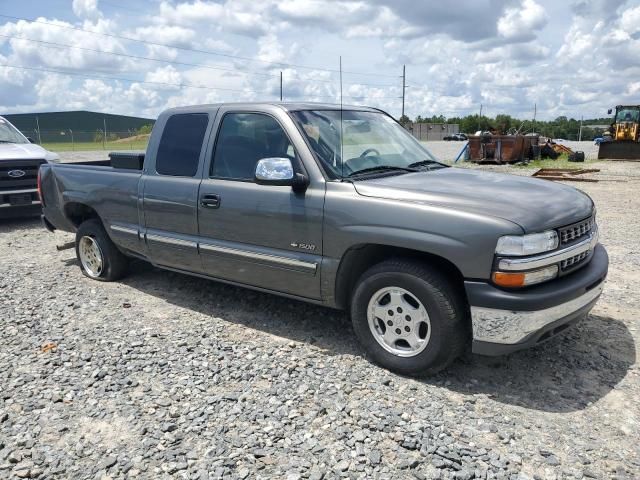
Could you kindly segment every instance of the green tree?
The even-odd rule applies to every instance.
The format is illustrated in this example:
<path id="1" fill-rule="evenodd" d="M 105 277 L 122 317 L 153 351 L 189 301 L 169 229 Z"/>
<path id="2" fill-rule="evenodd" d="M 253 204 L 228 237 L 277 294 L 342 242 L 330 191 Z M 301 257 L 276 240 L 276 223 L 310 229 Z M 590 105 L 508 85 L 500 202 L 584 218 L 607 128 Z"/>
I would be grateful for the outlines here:
<path id="1" fill-rule="evenodd" d="M 148 124 L 146 125 L 144 125 L 137 130 L 137 134 L 140 135 L 150 134 L 152 130 L 153 126 L 154 125 Z"/>
<path id="2" fill-rule="evenodd" d="M 507 134 L 511 128 L 515 126 L 516 121 L 510 115 L 502 114 L 497 114 L 495 120 L 494 125 L 500 134 Z"/>
<path id="3" fill-rule="evenodd" d="M 550 121 L 537 120 L 534 122 L 530 119 L 519 119 L 506 114 L 499 114 L 494 118 L 474 114 L 462 117 L 458 116 L 447 118 L 442 115 L 433 115 L 426 118 L 419 114 L 416 118 L 416 123 L 441 123 L 458 124 L 461 132 L 472 134 L 479 130 L 483 131 L 494 130 L 500 133 L 507 133 L 516 130 L 523 134 L 535 132 L 543 136 L 573 140 L 578 140 L 580 128 L 580 121 L 566 116 L 559 116 Z M 593 119 L 585 119 L 582 125 L 586 127 L 590 124 L 607 124 L 611 123 L 611 118 L 597 118 Z M 589 140 L 600 133 L 591 129 L 583 128 L 582 140 Z"/>

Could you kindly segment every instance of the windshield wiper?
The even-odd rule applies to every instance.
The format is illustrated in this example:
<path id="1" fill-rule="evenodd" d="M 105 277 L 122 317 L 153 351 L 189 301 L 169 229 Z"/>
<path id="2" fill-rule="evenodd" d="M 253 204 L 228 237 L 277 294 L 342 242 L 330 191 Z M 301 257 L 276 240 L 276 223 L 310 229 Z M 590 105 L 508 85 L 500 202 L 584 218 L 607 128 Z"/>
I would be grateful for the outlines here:
<path id="1" fill-rule="evenodd" d="M 384 165 L 380 165 L 382 166 L 371 167 L 355 171 L 347 175 L 347 177 L 351 177 L 363 174 L 380 172 L 389 171 L 412 172 L 418 171 L 412 168 L 395 166 Z"/>
<path id="2" fill-rule="evenodd" d="M 421 161 L 415 162 L 408 165 L 408 168 L 415 168 L 428 166 L 430 167 L 426 170 L 429 170 L 433 167 L 438 168 L 438 167 L 442 168 L 447 166 L 439 162 L 432 160 L 423 160 Z"/>
<path id="3" fill-rule="evenodd" d="M 15 143 L 15 142 L 7 140 L 4 140 L 0 139 L 0 143 Z"/>

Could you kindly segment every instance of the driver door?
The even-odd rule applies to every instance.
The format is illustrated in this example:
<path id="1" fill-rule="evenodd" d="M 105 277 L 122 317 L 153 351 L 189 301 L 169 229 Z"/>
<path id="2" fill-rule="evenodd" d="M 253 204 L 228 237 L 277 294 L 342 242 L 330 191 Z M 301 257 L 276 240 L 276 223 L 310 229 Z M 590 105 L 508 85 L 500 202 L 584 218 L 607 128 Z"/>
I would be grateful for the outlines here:
<path id="1" fill-rule="evenodd" d="M 283 157 L 291 159 L 295 165 L 301 166 L 294 147 L 281 123 L 273 116 L 263 113 L 228 110 L 221 113 L 215 129 L 218 133 L 209 168 L 200 186 L 198 213 L 199 231 L 201 239 L 200 252 L 204 272 L 211 276 L 230 281 L 315 299 L 320 299 L 320 264 L 322 256 L 322 228 L 324 193 L 324 184 L 311 184 L 305 192 L 295 193 L 290 186 L 259 185 L 253 182 L 256 162 L 263 158 Z"/>

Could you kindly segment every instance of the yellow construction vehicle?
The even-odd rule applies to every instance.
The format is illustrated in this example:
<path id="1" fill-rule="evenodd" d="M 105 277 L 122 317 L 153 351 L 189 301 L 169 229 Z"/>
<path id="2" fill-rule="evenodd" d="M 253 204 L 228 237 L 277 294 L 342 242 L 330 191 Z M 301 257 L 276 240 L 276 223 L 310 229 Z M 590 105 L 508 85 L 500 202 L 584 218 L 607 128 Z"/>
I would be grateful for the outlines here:
<path id="1" fill-rule="evenodd" d="M 640 160 L 640 105 L 618 105 L 615 109 L 615 117 L 608 133 L 610 135 L 605 134 L 605 141 L 600 143 L 598 155 L 598 159 L 623 159 Z M 607 113 L 612 114 L 611 109 Z"/>

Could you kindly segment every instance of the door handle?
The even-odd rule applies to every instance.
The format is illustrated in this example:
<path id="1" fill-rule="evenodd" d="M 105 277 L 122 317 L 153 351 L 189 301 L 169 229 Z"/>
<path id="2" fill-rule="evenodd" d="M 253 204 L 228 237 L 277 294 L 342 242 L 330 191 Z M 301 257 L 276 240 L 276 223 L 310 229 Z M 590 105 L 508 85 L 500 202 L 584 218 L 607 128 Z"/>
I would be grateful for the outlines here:
<path id="1" fill-rule="evenodd" d="M 220 206 L 220 195 L 214 194 L 206 194 L 201 197 L 200 202 L 201 206 L 205 207 L 206 208 L 219 208 Z"/>

